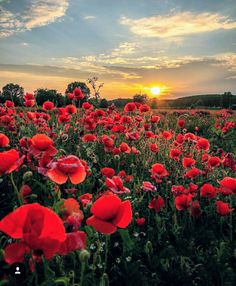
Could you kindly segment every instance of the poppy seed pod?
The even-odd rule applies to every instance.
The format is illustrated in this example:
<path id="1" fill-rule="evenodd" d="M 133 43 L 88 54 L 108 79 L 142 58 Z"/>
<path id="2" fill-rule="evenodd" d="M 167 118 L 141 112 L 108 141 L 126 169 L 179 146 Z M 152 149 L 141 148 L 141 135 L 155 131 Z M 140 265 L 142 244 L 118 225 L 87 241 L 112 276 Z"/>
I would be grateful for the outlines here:
<path id="1" fill-rule="evenodd" d="M 33 175 L 32 171 L 28 171 L 24 173 L 23 176 L 23 180 L 26 181 L 32 177 Z"/>
<path id="2" fill-rule="evenodd" d="M 144 248 L 146 254 L 148 255 L 152 255 L 153 251 L 153 247 L 151 241 L 147 241 Z"/>

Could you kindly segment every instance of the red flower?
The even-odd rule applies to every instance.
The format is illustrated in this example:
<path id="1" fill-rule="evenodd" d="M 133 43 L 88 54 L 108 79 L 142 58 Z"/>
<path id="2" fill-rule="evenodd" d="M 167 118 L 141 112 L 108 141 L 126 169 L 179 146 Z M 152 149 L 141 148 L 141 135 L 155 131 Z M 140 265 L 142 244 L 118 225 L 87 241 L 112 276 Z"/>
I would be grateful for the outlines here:
<path id="1" fill-rule="evenodd" d="M 85 249 L 86 247 L 86 233 L 82 231 L 76 231 L 78 232 L 66 233 L 66 240 L 62 243 L 61 244 L 59 249 L 57 253 L 60 255 L 66 255 L 70 252 L 77 250 Z"/>
<path id="2" fill-rule="evenodd" d="M 192 195 L 188 194 L 189 195 L 182 194 L 176 197 L 174 202 L 177 209 L 177 210 L 181 211 L 187 209 L 189 206 L 192 200 Z"/>
<path id="3" fill-rule="evenodd" d="M 73 100 L 79 100 L 84 98 L 84 96 L 80 88 L 75 88 L 73 92 Z"/>
<path id="4" fill-rule="evenodd" d="M 23 97 L 25 101 L 30 100 L 34 100 L 35 98 L 33 94 L 31 93 L 26 93 Z"/>
<path id="5" fill-rule="evenodd" d="M 151 209 L 154 209 L 158 214 L 165 205 L 165 203 L 162 197 L 160 195 L 157 197 L 153 198 L 153 200 L 149 203 L 148 207 Z"/>
<path id="6" fill-rule="evenodd" d="M 82 163 L 76 156 L 72 155 L 67 155 L 69 156 L 64 156 L 60 157 L 57 161 L 53 161 L 48 165 L 49 169 L 47 172 L 47 176 L 53 181 L 59 184 L 65 184 L 69 177 L 72 184 L 77 184 L 81 183 L 85 180 L 86 176 L 86 173 L 84 165 Z"/>
<path id="7" fill-rule="evenodd" d="M 150 111 L 150 107 L 146 104 L 143 104 L 145 105 L 141 105 L 139 108 L 139 111 L 142 113 L 149 112 Z"/>
<path id="8" fill-rule="evenodd" d="M 78 199 L 82 204 L 83 207 L 86 207 L 87 204 L 92 202 L 92 194 L 88 193 L 86 193 L 78 197 Z"/>
<path id="9" fill-rule="evenodd" d="M 75 105 L 71 104 L 72 105 L 67 105 L 66 108 L 65 107 L 67 113 L 71 114 L 75 114 L 77 111 L 77 107 Z"/>
<path id="10" fill-rule="evenodd" d="M 27 253 L 31 249 L 36 252 L 42 252 L 46 259 L 52 258 L 57 252 L 62 242 L 64 242 L 66 238 L 65 230 L 61 219 L 51 210 L 36 203 L 32 204 L 28 204 L 20 207 L 8 215 L 0 221 L 0 230 L 14 239 L 21 239 L 21 242 L 13 243 L 9 245 L 5 248 L 5 261 L 10 264 L 17 262 L 22 262 L 24 259 L 24 253 Z"/>
<path id="11" fill-rule="evenodd" d="M 82 108 L 84 109 L 88 109 L 87 110 L 92 108 L 94 106 L 90 104 L 91 103 L 85 102 L 82 104 Z"/>
<path id="12" fill-rule="evenodd" d="M 198 170 L 200 169 L 193 167 L 195 168 L 193 168 L 184 174 L 184 177 L 191 179 L 193 179 L 198 176 L 204 173 L 202 172 L 204 171 Z"/>
<path id="13" fill-rule="evenodd" d="M 8 146 L 10 141 L 9 139 L 5 134 L 1 133 L 0 134 L 0 148 Z"/>
<path id="14" fill-rule="evenodd" d="M 199 201 L 193 201 L 189 209 L 190 216 L 195 217 L 199 217 L 202 213 L 202 212 Z"/>
<path id="15" fill-rule="evenodd" d="M 24 103 L 25 106 L 28 107 L 33 107 L 35 105 L 35 101 L 33 100 L 26 100 Z"/>
<path id="16" fill-rule="evenodd" d="M 151 118 L 151 122 L 154 123 L 161 121 L 160 120 L 160 116 L 152 116 Z"/>
<path id="17" fill-rule="evenodd" d="M 94 202 L 93 206 L 91 208 L 91 212 L 93 216 L 87 219 L 87 224 L 92 226 L 99 232 L 106 234 L 110 234 L 114 233 L 117 229 L 117 227 L 126 228 L 130 223 L 132 219 L 132 210 L 131 205 L 129 200 L 122 202 L 118 196 L 109 194 L 108 195 L 104 195 Z"/>
<path id="18" fill-rule="evenodd" d="M 212 167 L 216 167 L 220 166 L 221 162 L 220 158 L 216 156 L 208 158 L 208 165 L 210 165 Z"/>
<path id="19" fill-rule="evenodd" d="M 106 177 L 112 178 L 115 174 L 115 170 L 112 168 L 104 167 L 106 168 L 102 168 L 101 171 L 102 175 Z"/>
<path id="20" fill-rule="evenodd" d="M 169 174 L 165 168 L 162 164 L 156 163 L 157 164 L 153 164 L 151 169 L 149 170 L 151 173 L 151 177 L 157 181 L 155 182 L 161 182 L 161 178 L 167 176 L 169 176 Z"/>
<path id="21" fill-rule="evenodd" d="M 130 153 L 131 152 L 131 148 L 129 147 L 127 143 L 123 142 L 122 142 L 119 147 L 121 151 L 121 152 L 126 153 Z"/>
<path id="22" fill-rule="evenodd" d="M 86 134 L 82 137 L 82 141 L 85 142 L 93 142 L 97 140 L 95 139 L 97 139 L 95 135 L 91 134 Z"/>
<path id="23" fill-rule="evenodd" d="M 145 218 L 141 217 L 143 218 L 137 218 L 136 220 L 136 224 L 139 226 L 144 226 L 145 222 Z"/>
<path id="24" fill-rule="evenodd" d="M 44 101 L 42 108 L 47 111 L 53 110 L 55 108 L 54 103 L 50 101 L 46 101 L 45 103 Z"/>
<path id="25" fill-rule="evenodd" d="M 163 131 L 162 135 L 161 136 L 166 139 L 169 140 L 173 137 L 173 134 L 171 132 L 167 131 Z"/>
<path id="26" fill-rule="evenodd" d="M 236 192 L 236 178 L 226 177 L 224 179 L 219 182 L 222 190 L 223 191 L 227 193 L 232 194 L 232 193 L 235 194 Z"/>
<path id="27" fill-rule="evenodd" d="M 177 161 L 181 160 L 179 158 L 180 154 L 181 156 L 182 151 L 178 149 L 171 149 L 169 155 L 169 157 Z"/>
<path id="28" fill-rule="evenodd" d="M 4 174 L 8 174 L 12 172 L 18 168 L 23 162 L 24 158 L 24 156 L 23 155 L 20 159 L 18 150 L 12 149 L 11 150 L 3 152 L 0 152 L 0 176 L 2 176 Z"/>
<path id="29" fill-rule="evenodd" d="M 141 190 L 145 192 L 150 192 L 148 191 L 152 192 L 155 192 L 157 189 L 154 185 L 147 181 L 144 181 L 142 185 Z"/>
<path id="30" fill-rule="evenodd" d="M 15 103 L 9 100 L 6 100 L 4 104 L 6 106 L 4 107 L 11 108 L 15 106 L 14 104 Z"/>
<path id="31" fill-rule="evenodd" d="M 214 187 L 210 184 L 204 184 L 200 189 L 200 195 L 201 197 L 205 197 L 209 199 L 211 199 L 215 197 L 216 195 L 216 191 Z"/>
<path id="32" fill-rule="evenodd" d="M 151 143 L 150 145 L 150 149 L 153 153 L 157 153 L 158 151 L 158 147 L 155 143 Z"/>
<path id="33" fill-rule="evenodd" d="M 185 123 L 185 121 L 183 120 L 178 120 L 177 124 L 179 128 L 183 128 L 183 127 Z"/>
<path id="34" fill-rule="evenodd" d="M 192 158 L 184 157 L 182 163 L 183 167 L 185 168 L 192 167 L 195 163 L 196 161 Z"/>
<path id="35" fill-rule="evenodd" d="M 229 213 L 233 211 L 235 209 L 230 209 L 229 204 L 227 203 L 222 202 L 224 201 L 216 201 L 216 203 L 215 203 L 217 208 L 216 210 L 218 214 L 222 216 L 226 216 L 230 214 Z"/>
<path id="36" fill-rule="evenodd" d="M 203 138 L 199 138 L 201 139 L 198 139 L 196 146 L 197 149 L 202 149 L 200 150 L 208 151 L 210 147 L 210 144 L 208 140 Z"/>
<path id="37" fill-rule="evenodd" d="M 33 154 L 36 158 L 37 157 L 42 153 L 46 152 L 48 156 L 53 156 L 57 153 L 57 149 L 53 146 L 53 140 L 44 134 L 36 134 L 36 135 L 32 137 L 31 142 L 32 143 L 30 147 L 29 152 Z"/>
<path id="38" fill-rule="evenodd" d="M 136 106 L 134 102 L 130 102 L 126 104 L 124 108 L 124 110 L 127 114 L 127 112 L 131 112 L 135 110 L 136 108 Z"/>
<path id="39" fill-rule="evenodd" d="M 107 187 L 114 193 L 119 194 L 130 193 L 130 190 L 128 188 L 124 187 L 122 179 L 118 176 L 115 176 L 111 179 L 107 177 L 106 178 L 105 182 Z"/>

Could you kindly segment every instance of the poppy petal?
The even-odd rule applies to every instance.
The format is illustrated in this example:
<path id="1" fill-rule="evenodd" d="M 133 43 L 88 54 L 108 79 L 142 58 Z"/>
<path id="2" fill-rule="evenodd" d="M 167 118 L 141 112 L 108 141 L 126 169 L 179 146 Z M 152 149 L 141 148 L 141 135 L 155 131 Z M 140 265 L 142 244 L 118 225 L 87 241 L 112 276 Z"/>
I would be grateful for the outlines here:
<path id="1" fill-rule="evenodd" d="M 86 248 L 86 233 L 82 231 L 76 231 L 78 232 L 67 233 L 66 235 L 66 239 L 61 245 L 59 249 L 58 254 L 62 255 L 66 255 L 70 252 L 77 250 L 84 249 Z"/>
<path id="2" fill-rule="evenodd" d="M 18 263 L 20 263 L 24 261 L 24 255 L 25 253 L 29 253 L 30 249 L 25 245 L 26 244 L 22 242 L 18 242 L 8 245 L 4 250 L 4 257 L 5 261 L 9 264 Z"/>
<path id="3" fill-rule="evenodd" d="M 87 224 L 92 226 L 98 231 L 104 234 L 111 234 L 115 232 L 117 228 L 111 223 L 107 222 L 95 217 L 96 216 L 91 216 L 93 217 L 88 218 L 86 222 Z"/>
<path id="4" fill-rule="evenodd" d="M 91 208 L 91 213 L 98 218 L 102 220 L 108 220 L 113 218 L 117 216 L 116 215 L 118 211 L 121 204 L 121 201 L 119 197 L 115 195 L 104 195 L 97 200 L 96 200 Z"/>
<path id="5" fill-rule="evenodd" d="M 48 170 L 47 175 L 52 181 L 58 184 L 62 184 L 66 183 L 68 177 L 58 169 L 56 168 L 54 169 L 52 169 Z"/>
<path id="6" fill-rule="evenodd" d="M 72 184 L 78 184 L 84 181 L 86 177 L 86 173 L 84 168 L 83 166 L 79 166 L 76 172 L 74 173 L 69 174 L 69 177 Z"/>
<path id="7" fill-rule="evenodd" d="M 116 217 L 113 221 L 114 224 L 119 227 L 124 228 L 128 226 L 132 219 L 132 210 L 130 201 L 125 201 L 121 203 L 118 213 Z"/>

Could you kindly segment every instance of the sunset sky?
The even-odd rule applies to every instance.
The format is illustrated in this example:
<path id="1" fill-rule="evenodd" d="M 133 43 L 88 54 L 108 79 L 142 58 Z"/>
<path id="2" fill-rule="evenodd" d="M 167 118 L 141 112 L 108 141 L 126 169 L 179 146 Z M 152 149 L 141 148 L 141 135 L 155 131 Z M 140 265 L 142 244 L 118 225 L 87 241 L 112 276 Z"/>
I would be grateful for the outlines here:
<path id="1" fill-rule="evenodd" d="M 229 90 L 236 95 L 236 9 L 235 0 L 104 0 L 0 0 L 0 89 L 7 83 L 12 82 L 22 85 L 26 91 L 33 91 L 38 88 L 52 88 L 64 93 L 67 84 L 73 81 L 84 81 L 91 76 L 98 76 L 100 81 L 105 83 L 102 92 L 102 96 L 107 98 L 128 97 L 140 92 L 150 94 L 151 88 L 158 87 L 161 91 L 160 98 L 173 98 L 195 94 L 222 93 Z"/>

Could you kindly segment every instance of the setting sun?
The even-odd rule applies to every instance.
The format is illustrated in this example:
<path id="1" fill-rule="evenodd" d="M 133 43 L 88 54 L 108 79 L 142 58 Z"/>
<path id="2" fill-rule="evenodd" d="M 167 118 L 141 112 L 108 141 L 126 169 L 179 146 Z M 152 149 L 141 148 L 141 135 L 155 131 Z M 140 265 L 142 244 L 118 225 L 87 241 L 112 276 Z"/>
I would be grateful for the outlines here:
<path id="1" fill-rule="evenodd" d="M 156 86 L 154 87 L 153 87 L 150 89 L 152 94 L 155 95 L 159 95 L 161 92 L 161 88 L 157 86 Z"/>

